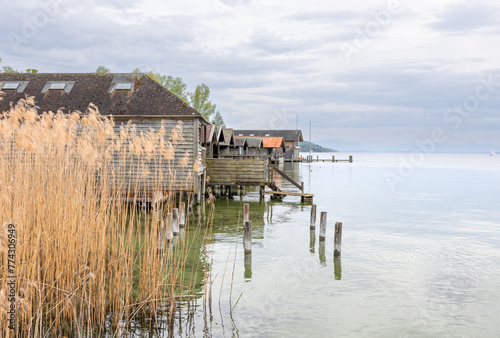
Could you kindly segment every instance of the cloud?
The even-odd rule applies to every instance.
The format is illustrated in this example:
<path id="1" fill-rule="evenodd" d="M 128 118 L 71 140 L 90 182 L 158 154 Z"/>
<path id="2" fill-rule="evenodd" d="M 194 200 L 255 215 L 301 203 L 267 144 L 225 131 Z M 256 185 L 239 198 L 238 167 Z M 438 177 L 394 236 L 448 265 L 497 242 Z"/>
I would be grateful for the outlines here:
<path id="1" fill-rule="evenodd" d="M 368 39 L 367 43 L 348 63 L 339 48 L 341 42 L 355 43 L 358 34 L 388 3 L 384 1 L 375 1 L 368 6 L 358 3 L 316 2 L 308 3 L 293 0 L 285 4 L 256 0 L 191 0 L 184 2 L 162 2 L 158 0 L 126 1 L 90 1 L 58 0 L 62 3 L 50 17 L 16 52 L 8 40 L 8 33 L 23 34 L 23 25 L 44 9 L 39 1 L 6 2 L 1 9 L 7 13 L 0 22 L 0 48 L 3 64 L 19 69 L 36 68 L 44 72 L 78 72 L 93 71 L 101 64 L 116 72 L 130 72 L 136 68 L 182 77 L 191 91 L 198 83 L 206 83 L 211 89 L 211 96 L 228 124 L 236 128 L 268 128 L 272 119 L 281 121 L 282 127 L 295 128 L 296 113 L 301 121 L 312 120 L 323 128 L 325 137 L 335 132 L 349 136 L 351 141 L 364 140 L 369 136 L 390 140 L 409 138 L 443 124 L 443 112 L 473 94 L 480 79 L 499 72 L 497 68 L 498 43 L 496 37 L 500 5 L 484 0 L 475 3 L 443 4 L 428 0 L 413 3 L 405 2 L 404 7 L 378 35 Z M 462 125 L 463 137 L 474 137 L 499 126 L 500 88 Z"/>
<path id="2" fill-rule="evenodd" d="M 427 25 L 433 30 L 453 35 L 477 33 L 488 34 L 498 34 L 500 21 L 500 9 L 496 6 L 492 6 L 487 4 L 474 2 L 467 2 L 469 3 L 453 4 L 448 6 L 435 16 L 437 16 L 437 20 Z"/>

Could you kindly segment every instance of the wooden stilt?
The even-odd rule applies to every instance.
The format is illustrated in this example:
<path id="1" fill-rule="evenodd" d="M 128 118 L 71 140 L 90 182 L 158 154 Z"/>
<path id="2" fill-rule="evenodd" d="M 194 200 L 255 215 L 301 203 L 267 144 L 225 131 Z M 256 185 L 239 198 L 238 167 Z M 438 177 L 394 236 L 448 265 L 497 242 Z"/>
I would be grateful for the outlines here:
<path id="1" fill-rule="evenodd" d="M 250 220 L 249 217 L 249 204 L 247 203 L 245 203 L 243 207 L 243 222 L 246 222 Z"/>
<path id="2" fill-rule="evenodd" d="M 341 253 L 342 230 L 342 223 L 340 222 L 336 222 L 335 225 L 334 245 L 334 258 L 340 259 Z"/>
<path id="3" fill-rule="evenodd" d="M 173 208 L 172 211 L 172 232 L 173 236 L 177 236 L 178 235 L 179 221 L 179 211 L 177 208 Z"/>
<path id="4" fill-rule="evenodd" d="M 185 226 L 185 202 L 180 202 L 179 205 L 179 228 L 184 228 Z"/>
<path id="5" fill-rule="evenodd" d="M 315 230 L 316 224 L 316 213 L 317 207 L 314 203 L 311 207 L 310 224 L 310 230 Z"/>
<path id="6" fill-rule="evenodd" d="M 251 221 L 248 221 L 244 222 L 244 241 L 243 239 L 244 249 L 245 253 L 251 253 L 252 251 L 251 243 L 252 239 L 252 223 Z"/>
<path id="7" fill-rule="evenodd" d="M 325 241 L 326 237 L 327 218 L 327 212 L 321 212 L 320 221 L 320 233 L 319 238 L 320 242 L 323 241 Z"/>

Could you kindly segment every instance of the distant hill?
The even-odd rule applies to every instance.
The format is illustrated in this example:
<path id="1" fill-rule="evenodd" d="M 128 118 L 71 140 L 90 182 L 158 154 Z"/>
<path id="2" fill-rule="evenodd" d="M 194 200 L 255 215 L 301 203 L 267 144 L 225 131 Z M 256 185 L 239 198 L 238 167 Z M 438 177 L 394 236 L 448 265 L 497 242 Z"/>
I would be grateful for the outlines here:
<path id="1" fill-rule="evenodd" d="M 316 152 L 336 152 L 338 151 L 330 148 L 326 148 L 316 144 L 312 143 L 311 144 L 311 151 Z M 303 152 L 308 152 L 310 147 L 309 146 L 309 142 L 305 141 L 306 142 L 300 142 L 300 151 Z"/>

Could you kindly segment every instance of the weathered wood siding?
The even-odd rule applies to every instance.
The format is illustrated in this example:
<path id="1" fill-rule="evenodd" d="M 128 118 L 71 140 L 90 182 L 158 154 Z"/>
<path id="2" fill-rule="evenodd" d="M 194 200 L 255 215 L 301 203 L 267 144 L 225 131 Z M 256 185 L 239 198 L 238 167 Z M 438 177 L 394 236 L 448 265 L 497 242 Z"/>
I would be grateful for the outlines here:
<path id="1" fill-rule="evenodd" d="M 145 133 L 151 129 L 157 131 L 161 128 L 162 122 L 165 129 L 165 139 L 173 144 L 174 156 L 173 161 L 163 158 L 159 160 L 140 160 L 134 155 L 129 155 L 125 161 L 119 154 L 115 154 L 112 173 L 116 191 L 124 195 L 133 190 L 139 191 L 141 198 L 150 199 L 159 192 L 165 193 L 169 191 L 193 190 L 193 176 L 194 170 L 203 171 L 206 165 L 202 161 L 202 148 L 198 145 L 197 124 L 195 119 L 135 119 L 131 121 L 139 134 L 141 131 Z M 181 135 L 176 142 L 173 138 L 173 131 L 178 124 L 179 120 L 183 121 Z M 115 133 L 120 134 L 120 126 L 128 124 L 126 120 L 115 121 Z M 129 186 L 137 183 L 137 188 Z"/>
<path id="2" fill-rule="evenodd" d="M 237 185 L 262 186 L 267 184 L 268 170 L 268 160 L 265 158 L 250 156 L 235 156 L 233 157 L 211 159 L 207 159 L 207 175 L 209 178 L 208 184 L 213 185 Z"/>

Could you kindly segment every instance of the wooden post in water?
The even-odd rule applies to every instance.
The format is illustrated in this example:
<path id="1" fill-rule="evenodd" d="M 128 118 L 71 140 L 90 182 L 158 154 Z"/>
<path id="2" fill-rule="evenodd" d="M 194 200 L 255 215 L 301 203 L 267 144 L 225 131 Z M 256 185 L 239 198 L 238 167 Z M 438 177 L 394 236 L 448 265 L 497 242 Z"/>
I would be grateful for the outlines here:
<path id="1" fill-rule="evenodd" d="M 157 252 L 160 256 L 163 252 L 164 242 L 165 232 L 164 223 L 162 220 L 158 220 L 157 229 Z"/>
<path id="2" fill-rule="evenodd" d="M 245 222 L 249 221 L 249 204 L 247 203 L 245 203 L 243 207 L 243 222 Z"/>
<path id="3" fill-rule="evenodd" d="M 327 212 L 321 212 L 320 221 L 320 231 L 319 240 L 321 241 L 325 241 L 326 237 L 327 218 Z"/>
<path id="4" fill-rule="evenodd" d="M 191 214 L 193 211 L 194 202 L 194 198 L 193 194 L 189 194 L 188 199 L 188 212 Z"/>
<path id="5" fill-rule="evenodd" d="M 332 155 L 332 163 L 335 162 L 335 155 Z"/>
<path id="6" fill-rule="evenodd" d="M 304 193 L 304 182 L 301 182 L 301 192 Z"/>
<path id="7" fill-rule="evenodd" d="M 166 213 L 164 219 L 164 224 L 163 235 L 167 242 L 170 242 L 172 238 L 172 213 Z"/>
<path id="8" fill-rule="evenodd" d="M 243 242 L 244 246 L 244 252 L 247 253 L 251 253 L 252 251 L 251 245 L 252 237 L 252 222 L 250 221 L 245 221 L 244 224 L 244 238 Z"/>
<path id="9" fill-rule="evenodd" d="M 185 228 L 185 202 L 180 202 L 179 205 L 179 228 Z"/>
<path id="10" fill-rule="evenodd" d="M 341 251 L 342 231 L 342 223 L 340 222 L 336 222 L 335 225 L 334 245 L 334 258 L 339 259 L 341 256 Z"/>
<path id="11" fill-rule="evenodd" d="M 353 161 L 353 157 L 351 154 L 349 157 L 349 162 L 352 163 Z"/>
<path id="12" fill-rule="evenodd" d="M 179 231 L 179 211 L 177 208 L 173 208 L 172 211 L 172 230 L 173 236 L 177 236 Z"/>
<path id="13" fill-rule="evenodd" d="M 316 214 L 317 206 L 314 204 L 313 203 L 311 207 L 310 224 L 310 230 L 315 230 L 316 222 Z"/>

